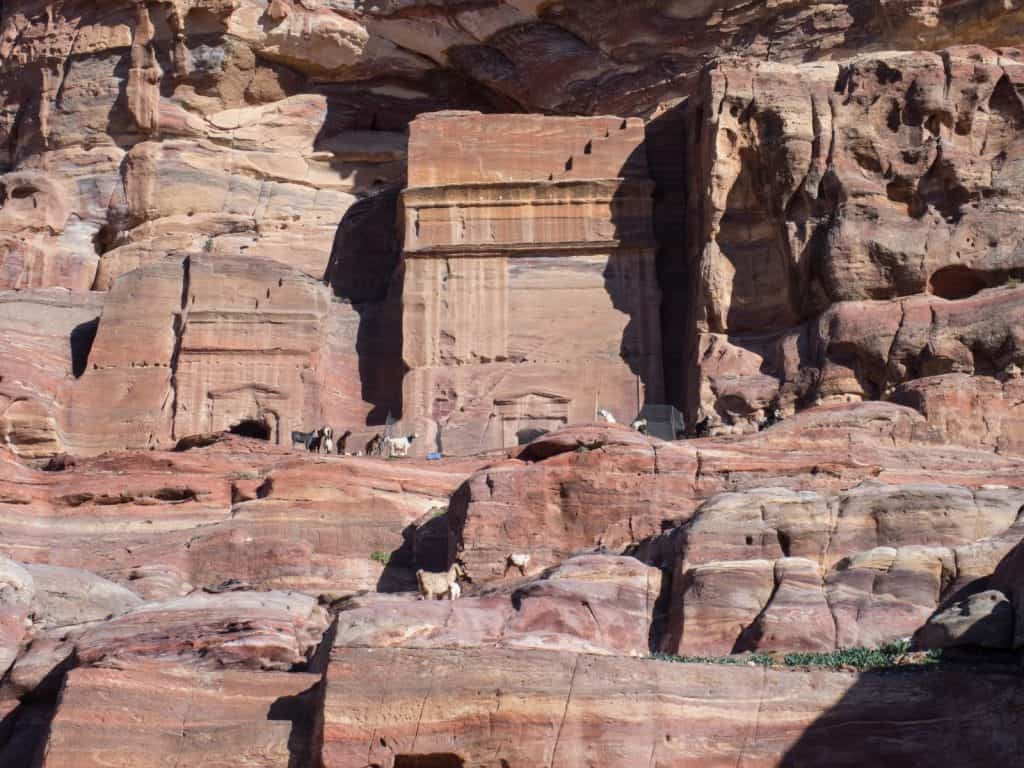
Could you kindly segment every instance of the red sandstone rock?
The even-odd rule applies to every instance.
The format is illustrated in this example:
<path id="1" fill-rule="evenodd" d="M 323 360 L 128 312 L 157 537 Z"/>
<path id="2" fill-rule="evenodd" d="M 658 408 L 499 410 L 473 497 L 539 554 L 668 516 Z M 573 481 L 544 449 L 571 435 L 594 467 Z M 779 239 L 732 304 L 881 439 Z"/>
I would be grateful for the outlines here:
<path id="1" fill-rule="evenodd" d="M 0 439 L 20 455 L 29 458 L 58 454 L 68 449 L 62 429 L 74 376 L 81 374 L 102 305 L 102 295 L 49 289 L 0 294 L 0 349 L 4 362 L 0 387 Z"/>
<path id="2" fill-rule="evenodd" d="M 661 572 L 632 558 L 606 555 L 587 555 L 568 559 L 564 564 L 524 583 L 520 580 L 498 593 L 491 591 L 453 601 L 423 600 L 386 596 L 361 596 L 353 601 L 339 614 L 334 647 L 472 648 L 481 646 L 538 649 L 621 655 L 646 655 L 650 648 L 652 622 L 661 588 Z"/>
<path id="3" fill-rule="evenodd" d="M 193 587 L 214 586 L 233 578 L 263 589 L 296 589 L 316 594 L 342 595 L 379 586 L 383 565 L 371 559 L 375 552 L 390 554 L 405 546 L 403 531 L 433 509 L 445 505 L 449 496 L 482 461 L 400 462 L 344 457 L 321 459 L 235 438 L 222 444 L 182 453 L 118 454 L 82 462 L 68 472 L 40 472 L 0 461 L 0 512 L 5 534 L 0 550 L 20 561 L 83 569 L 108 577 L 150 600 L 181 596 Z M 260 491 L 252 501 L 232 498 L 238 483 L 254 482 Z M 396 568 L 410 569 L 413 562 L 396 560 Z"/>
<path id="4" fill-rule="evenodd" d="M 926 763 L 1011 764 L 1019 754 L 1019 686 L 1007 678 L 955 673 L 865 677 L 655 664 L 585 654 L 643 654 L 665 620 L 657 599 L 672 602 L 664 648 L 700 652 L 819 650 L 908 636 L 946 599 L 958 599 L 924 626 L 948 642 L 1022 645 L 1019 575 L 1021 300 L 1021 60 L 1021 8 L 982 0 L 754 4 L 605 2 L 339 3 L 196 0 L 155 3 L 8 0 L 0 13 L 0 288 L 21 290 L 0 297 L 0 551 L 30 565 L 0 579 L 0 764 L 34 765 L 49 732 L 46 765 L 319 765 L 318 716 L 325 710 L 327 765 L 674 765 Z M 305 664 L 326 622 L 312 598 L 407 586 L 412 567 L 462 554 L 480 593 L 452 603 L 363 595 L 342 613 L 325 709 L 312 677 L 248 671 L 244 678 L 195 666 Z M 417 449 L 493 456 L 433 464 L 286 454 L 289 432 L 330 424 L 361 448 L 391 412 Z M 686 404 L 689 426 L 748 436 L 668 445 L 621 428 L 584 426 L 603 407 L 628 423 L 645 401 Z M 110 450 L 168 448 L 225 429 L 266 433 L 270 443 L 232 439 L 178 454 L 138 452 L 83 459 Z M 133 670 L 74 670 L 49 727 L 72 641 L 83 663 L 130 664 Z M 510 553 L 530 553 L 532 578 L 498 581 Z M 576 551 L 628 549 L 673 572 L 671 585 L 639 560 Z M 243 588 L 292 589 L 295 611 Z M 517 454 L 504 453 L 536 430 L 563 428 Z M 43 472 L 19 463 L 72 453 Z M 581 651 L 576 655 L 513 651 L 509 647 Z M 1007 641 L 1007 603 L 1019 624 Z"/>
<path id="5" fill-rule="evenodd" d="M 83 664 L 124 664 L 150 660 L 190 662 L 198 666 L 213 668 L 236 666 L 285 671 L 308 660 L 327 625 L 326 615 L 313 598 L 298 593 L 237 591 L 220 594 L 194 593 L 186 597 L 146 604 L 122 616 L 88 628 L 75 638 L 78 657 Z"/>
<path id="6" fill-rule="evenodd" d="M 935 471 L 964 488 L 955 491 L 958 501 L 930 497 L 950 494 L 943 488 L 910 492 L 907 503 L 900 503 L 901 489 L 874 491 L 869 485 L 851 498 L 841 534 L 851 538 L 837 552 L 851 553 L 883 543 L 963 544 L 975 539 L 978 524 L 987 536 L 1007 529 L 1016 518 L 1013 492 L 981 491 L 977 502 L 973 490 L 994 482 L 1019 487 L 1015 473 L 1016 459 L 965 449 L 945 447 L 916 439 L 924 420 L 909 410 L 885 403 L 812 410 L 765 432 L 738 440 L 663 442 L 616 430 L 571 429 L 544 439 L 521 454 L 523 459 L 498 463 L 476 473 L 453 500 L 449 521 L 463 560 L 474 578 L 490 579 L 500 575 L 509 552 L 530 552 L 538 565 L 554 564 L 575 550 L 604 546 L 615 549 L 632 545 L 693 517 L 704 499 L 721 492 L 785 486 L 803 491 L 841 491 L 871 477 L 898 486 L 933 480 Z M 790 552 L 761 548 L 775 535 L 762 519 L 733 540 L 754 557 L 804 556 L 823 557 L 833 521 L 822 501 L 783 526 L 796 545 Z M 902 509 L 923 508 L 912 517 L 884 518 L 887 493 Z M 943 512 L 952 502 L 971 516 L 962 521 Z M 881 541 L 871 535 L 876 515 L 886 532 Z M 701 535 L 706 523 L 699 521 L 693 535 Z M 930 519 L 928 532 L 921 533 L 920 522 Z M 874 511 L 869 498 L 874 494 L 880 508 Z M 724 530 L 744 524 L 730 520 Z M 863 498 L 859 513 L 852 501 Z"/>
<path id="7" fill-rule="evenodd" d="M 43 765 L 47 768 L 80 768 L 106 766 L 236 766 L 274 768 L 311 764 L 317 728 L 312 721 L 316 707 L 318 676 L 298 673 L 199 672 L 189 667 L 159 665 L 141 669 L 78 669 L 69 674 L 49 736 Z"/>
<path id="8" fill-rule="evenodd" d="M 402 195 L 405 228 L 403 290 L 403 422 L 419 434 L 422 451 L 441 450 L 456 456 L 521 445 L 538 432 L 595 419 L 602 408 L 628 424 L 645 403 L 664 400 L 660 336 L 655 308 L 660 304 L 651 221 L 652 187 L 647 172 L 642 121 L 615 117 L 571 118 L 446 112 L 417 118 L 410 126 L 408 187 Z M 571 350 L 560 342 L 575 338 Z"/>
<path id="9" fill-rule="evenodd" d="M 1015 234 L 1021 217 L 1019 181 L 1013 170 L 1024 112 L 1017 89 L 1023 72 L 1018 53 L 965 46 L 934 54 L 917 52 L 868 55 L 839 64 L 785 65 L 734 59 L 709 68 L 702 84 L 703 133 L 710 137 L 692 151 L 699 172 L 692 197 L 701 222 L 693 257 L 698 263 L 697 302 L 692 321 L 698 340 L 692 348 L 695 371 L 687 390 L 691 410 L 719 429 L 751 429 L 777 403 L 784 411 L 811 400 L 875 399 L 914 378 L 958 372 L 996 374 L 1019 364 L 1018 290 L 983 291 L 1012 282 L 1021 268 Z"/>
<path id="10" fill-rule="evenodd" d="M 17 656 L 23 640 L 31 623 L 29 616 L 35 591 L 32 577 L 23 567 L 10 560 L 0 559 L 0 666 L 5 674 Z"/>
<path id="11" fill-rule="evenodd" d="M 520 651 L 434 651 L 387 649 L 336 649 L 327 673 L 323 754 L 325 768 L 377 763 L 388 768 L 432 759 L 438 765 L 489 763 L 503 759 L 510 765 L 623 766 L 654 764 L 687 765 L 733 765 L 747 761 L 760 765 L 858 766 L 868 753 L 881 764 L 913 763 L 924 755 L 958 764 L 1013 760 L 1021 736 L 1014 730 L 992 737 L 992 717 L 1019 703 L 1022 688 L 1012 675 L 926 671 L 893 676 L 812 671 L 780 671 L 738 666 L 691 664 Z"/>

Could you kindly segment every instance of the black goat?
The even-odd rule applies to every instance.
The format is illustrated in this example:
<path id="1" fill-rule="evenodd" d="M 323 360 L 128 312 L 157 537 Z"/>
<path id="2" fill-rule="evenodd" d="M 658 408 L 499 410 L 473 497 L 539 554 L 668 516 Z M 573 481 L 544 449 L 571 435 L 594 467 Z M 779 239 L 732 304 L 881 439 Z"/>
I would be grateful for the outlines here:
<path id="1" fill-rule="evenodd" d="M 292 448 L 300 446 L 313 453 L 318 450 L 322 439 L 320 430 L 315 430 L 311 432 L 291 431 Z"/>

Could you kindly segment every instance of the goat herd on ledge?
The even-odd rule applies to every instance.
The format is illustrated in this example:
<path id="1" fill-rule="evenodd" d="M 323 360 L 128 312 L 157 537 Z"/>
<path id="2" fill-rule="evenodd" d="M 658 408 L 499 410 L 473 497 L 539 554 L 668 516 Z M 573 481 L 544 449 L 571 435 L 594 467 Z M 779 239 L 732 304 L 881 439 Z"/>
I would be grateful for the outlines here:
<path id="1" fill-rule="evenodd" d="M 291 435 L 292 447 L 297 447 L 318 455 L 375 456 L 389 458 L 406 458 L 412 443 L 417 437 L 416 433 L 397 437 L 387 436 L 377 433 L 368 441 L 362 449 L 351 452 L 347 451 L 347 441 L 352 434 L 352 430 L 347 430 L 335 440 L 332 426 L 324 426 L 311 432 L 292 431 Z M 764 421 L 757 426 L 763 429 L 776 423 L 782 419 L 782 414 L 777 404 L 773 403 Z M 710 435 L 709 421 L 706 417 L 695 425 L 693 437 L 705 437 Z M 647 418 L 639 417 L 630 423 L 631 428 L 642 434 L 647 434 L 648 430 Z M 613 414 L 605 409 L 598 409 L 596 413 L 598 421 L 614 424 L 617 422 Z M 432 453 L 426 458 L 431 459 L 441 458 L 440 454 Z"/>
<path id="2" fill-rule="evenodd" d="M 309 452 L 326 455 L 337 453 L 338 455 L 373 456 L 383 456 L 389 458 L 407 457 L 410 446 L 417 436 L 415 433 L 400 437 L 385 437 L 378 433 L 367 442 L 364 449 L 349 453 L 347 449 L 347 440 L 352 434 L 351 430 L 347 430 L 335 441 L 332 427 L 325 426 L 310 432 L 295 431 L 291 432 L 292 447 L 301 447 Z"/>

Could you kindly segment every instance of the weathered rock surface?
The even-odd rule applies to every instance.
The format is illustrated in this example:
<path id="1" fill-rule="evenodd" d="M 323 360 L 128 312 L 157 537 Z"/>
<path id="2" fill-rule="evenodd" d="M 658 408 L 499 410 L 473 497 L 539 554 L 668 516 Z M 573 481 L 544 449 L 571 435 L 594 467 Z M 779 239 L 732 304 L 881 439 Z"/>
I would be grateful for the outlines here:
<path id="1" fill-rule="evenodd" d="M 317 460 L 254 441 L 234 438 L 223 443 L 181 453 L 118 454 L 82 461 L 66 472 L 42 472 L 0 462 L 0 518 L 4 533 L 0 551 L 20 562 L 81 569 L 107 577 L 147 599 L 178 597 L 194 588 L 213 587 L 234 578 L 259 589 L 298 590 L 313 594 L 341 595 L 378 587 L 386 569 L 371 556 L 405 550 L 403 531 L 440 505 L 482 461 L 390 462 L 341 456 Z M 411 556 L 395 558 L 394 571 L 412 568 Z"/>
<path id="2" fill-rule="evenodd" d="M 862 766 L 865 753 L 881 764 L 913 763 L 930 754 L 935 761 L 967 765 L 1012 759 L 1021 745 L 1019 732 L 992 732 L 992 723 L 1021 701 L 1022 689 L 1015 676 L 926 671 L 893 676 L 859 675 L 819 671 L 785 671 L 522 651 L 445 651 L 378 649 L 336 649 L 327 673 L 323 753 L 325 767 L 376 764 L 390 767 L 434 761 L 436 765 L 491 763 L 496 747 L 509 765 L 601 766 L 672 765 L 735 765 L 737 761 L 768 765 Z M 957 690 L 956 704 L 945 692 Z"/>
<path id="3" fill-rule="evenodd" d="M 75 378 L 83 373 L 103 303 L 101 294 L 47 289 L 0 293 L 0 349 L 4 362 L 0 387 L 0 440 L 24 458 L 58 455 L 69 449 L 63 429 L 71 406 L 70 391 Z"/>
<path id="4" fill-rule="evenodd" d="M 420 449 L 463 455 L 522 445 L 538 433 L 596 418 L 599 407 L 628 423 L 645 403 L 664 400 L 655 255 L 651 218 L 652 186 L 647 170 L 642 120 L 610 117 L 564 118 L 447 112 L 418 118 L 410 126 L 408 187 L 404 192 L 403 359 L 408 370 L 403 382 L 403 422 L 418 432 Z M 558 340 L 576 338 L 570 349 Z"/>
<path id="5" fill-rule="evenodd" d="M 33 580 L 29 572 L 15 562 L 5 559 L 0 559 L 0 669 L 5 673 L 17 657 L 20 646 L 31 624 L 30 613 L 35 591 Z"/>
<path id="6" fill-rule="evenodd" d="M 959 646 L 976 646 L 999 649 L 1010 649 L 1013 644 L 1014 620 L 1012 604 L 1005 595 L 997 590 L 986 590 L 965 598 L 936 613 L 915 635 L 914 640 L 916 645 L 922 648 L 945 648 Z"/>
<path id="7" fill-rule="evenodd" d="M 525 449 L 519 459 L 495 464 L 477 472 L 457 494 L 448 517 L 463 560 L 475 578 L 499 576 L 510 551 L 530 552 L 538 565 L 554 564 L 575 550 L 603 546 L 621 548 L 659 534 L 665 525 L 677 525 L 693 518 L 704 499 L 725 491 L 744 491 L 784 485 L 799 491 L 839 492 L 871 479 L 882 486 L 867 485 L 848 499 L 835 547 L 836 558 L 883 543 L 961 544 L 1006 530 L 1017 519 L 1019 492 L 979 489 L 992 483 L 1020 487 L 1011 470 L 1020 461 L 985 451 L 948 447 L 919 438 L 924 420 L 912 411 L 888 403 L 814 410 L 746 439 L 665 443 L 616 426 L 574 428 L 543 438 Z M 736 518 L 724 523 L 725 539 L 753 557 L 810 556 L 823 562 L 835 516 L 819 496 L 782 491 L 781 509 L 793 508 L 782 534 L 795 540 L 794 548 L 784 552 L 778 536 L 760 515 L 761 495 L 774 493 L 759 490 L 748 508 L 740 498 Z M 938 471 L 952 484 L 962 485 L 951 501 L 945 488 L 902 491 L 902 486 L 932 481 Z M 696 519 L 691 530 L 701 540 L 710 523 Z M 709 559 L 721 558 L 726 551 L 710 541 Z M 950 505 L 963 506 L 969 518 L 944 512 Z M 919 525 L 929 519 L 937 521 L 934 530 L 923 531 Z M 901 512 L 886 519 L 887 500 Z M 743 535 L 732 537 L 732 525 L 745 529 Z"/>
<path id="8" fill-rule="evenodd" d="M 984 647 L 989 665 L 1023 647 L 1024 246 L 1024 72 L 1022 4 L 987 0 L 853 0 L 771 3 L 497 0 L 350 2 L 276 0 L 6 0 L 0 11 L 0 551 L 0 637 L 0 764 L 16 766 L 512 766 L 1016 764 L 1022 751 L 1019 678 L 969 666 L 881 675 L 669 664 L 634 658 L 655 649 L 687 653 L 824 651 L 916 635 L 918 645 Z M 356 453 L 380 432 L 417 435 L 413 455 L 435 451 L 466 459 L 389 461 L 290 451 L 291 433 L 327 425 Z M 669 421 L 699 439 L 668 443 L 594 420 L 602 408 L 627 424 L 644 405 L 683 410 Z M 459 556 L 470 576 L 458 601 L 416 600 L 415 568 L 442 569 Z M 528 574 L 505 571 L 511 553 L 531 555 Z"/>
<path id="9" fill-rule="evenodd" d="M 584 555 L 570 559 L 538 577 L 522 581 L 496 592 L 489 590 L 478 596 L 468 596 L 456 601 L 411 600 L 407 597 L 377 596 L 359 597 L 339 614 L 334 647 L 472 648 L 481 646 L 561 650 L 585 653 L 643 656 L 650 651 L 652 625 L 661 591 L 661 572 L 633 558 L 604 555 Z"/>
<path id="10" fill-rule="evenodd" d="M 86 630 L 75 639 L 79 659 L 86 664 L 130 664 L 133 660 L 190 661 L 198 666 L 215 668 L 235 666 L 284 671 L 307 662 L 327 625 L 326 615 L 313 598 L 298 593 L 237 591 L 218 594 L 194 593 L 186 597 L 146 604 L 122 616 Z"/>
<path id="11" fill-rule="evenodd" d="M 936 53 L 915 52 L 867 55 L 836 64 L 785 65 L 733 59 L 707 69 L 702 86 L 703 141 L 691 150 L 698 169 L 691 209 L 702 221 L 695 242 L 694 379 L 688 387 L 689 409 L 719 429 L 751 429 L 774 406 L 786 411 L 817 401 L 876 399 L 917 378 L 958 373 L 997 376 L 1020 367 L 1019 292 L 1015 287 L 1024 269 L 1015 240 L 1023 212 L 1017 158 L 1024 135 L 1024 104 L 1019 93 L 1023 70 L 1018 51 L 963 46 Z M 959 429 L 988 444 L 1000 443 L 1003 417 L 984 429 L 970 423 Z"/>
<path id="12" fill-rule="evenodd" d="M 25 570 L 31 575 L 35 590 L 32 606 L 32 622 L 40 630 L 105 620 L 126 612 L 140 605 L 142 600 L 138 595 L 122 586 L 88 572 L 75 569 L 39 564 L 25 565 Z"/>
<path id="13" fill-rule="evenodd" d="M 50 733 L 42 765 L 48 768 L 80 768 L 106 766 L 242 766 L 256 768 L 280 768 L 310 764 L 317 731 L 315 720 L 319 675 L 296 673 L 254 673 L 243 671 L 211 672 L 167 665 L 145 669 L 80 669 L 70 672 Z"/>

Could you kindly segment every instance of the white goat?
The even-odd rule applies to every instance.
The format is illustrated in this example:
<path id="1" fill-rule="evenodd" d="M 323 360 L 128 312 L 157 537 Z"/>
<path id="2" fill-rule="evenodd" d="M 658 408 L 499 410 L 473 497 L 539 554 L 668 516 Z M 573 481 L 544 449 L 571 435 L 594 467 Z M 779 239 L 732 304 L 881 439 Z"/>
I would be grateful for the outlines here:
<path id="1" fill-rule="evenodd" d="M 333 434 L 333 429 L 329 426 L 324 426 L 320 431 L 320 439 L 317 448 L 317 452 L 321 454 L 332 454 L 334 449 Z"/>
<path id="2" fill-rule="evenodd" d="M 418 434 L 414 433 L 408 436 L 393 438 L 392 437 L 384 438 L 382 446 L 382 452 L 384 456 L 393 458 L 398 457 L 406 457 L 412 443 L 416 438 Z"/>
<path id="3" fill-rule="evenodd" d="M 457 590 L 454 598 L 452 594 L 453 585 L 457 586 L 457 580 L 460 576 L 465 577 L 465 573 L 458 563 L 454 563 L 446 572 L 431 572 L 420 569 L 415 572 L 419 588 L 421 599 L 440 599 L 447 595 L 450 599 L 454 599 L 461 594 L 461 588 Z"/>
<path id="4" fill-rule="evenodd" d="M 611 412 L 605 409 L 599 409 L 597 413 L 599 420 L 606 422 L 610 424 L 616 424 L 617 422 L 615 418 Z"/>
<path id="5" fill-rule="evenodd" d="M 461 588 L 458 582 L 456 581 L 450 585 L 449 590 L 449 600 L 453 601 L 457 599 L 461 596 Z"/>
<path id="6" fill-rule="evenodd" d="M 647 420 L 644 418 L 638 418 L 630 424 L 631 428 L 638 432 L 642 434 L 647 434 L 648 424 Z"/>
<path id="7" fill-rule="evenodd" d="M 517 568 L 522 576 L 526 576 L 526 570 L 532 557 L 528 554 L 522 553 L 511 553 L 506 558 L 505 570 L 503 576 L 507 575 L 508 571 L 513 567 Z"/>

